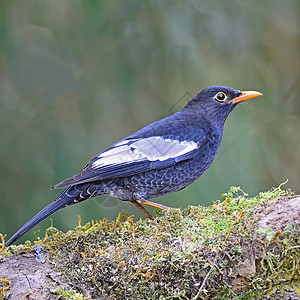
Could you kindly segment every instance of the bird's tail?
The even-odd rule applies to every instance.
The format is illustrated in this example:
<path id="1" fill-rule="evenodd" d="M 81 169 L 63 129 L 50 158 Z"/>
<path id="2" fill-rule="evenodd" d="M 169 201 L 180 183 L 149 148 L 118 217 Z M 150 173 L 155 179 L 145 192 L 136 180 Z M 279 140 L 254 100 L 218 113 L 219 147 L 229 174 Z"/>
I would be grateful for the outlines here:
<path id="1" fill-rule="evenodd" d="M 6 240 L 5 246 L 8 246 L 18 239 L 28 231 L 40 222 L 60 209 L 64 207 L 74 203 L 75 202 L 80 202 L 74 198 L 78 195 L 78 191 L 75 191 L 73 187 L 68 187 L 51 203 L 44 208 L 39 212 L 30 220 L 26 223 L 7 241 Z M 85 197 L 85 199 L 82 197 L 79 201 L 87 199 L 89 197 Z"/>

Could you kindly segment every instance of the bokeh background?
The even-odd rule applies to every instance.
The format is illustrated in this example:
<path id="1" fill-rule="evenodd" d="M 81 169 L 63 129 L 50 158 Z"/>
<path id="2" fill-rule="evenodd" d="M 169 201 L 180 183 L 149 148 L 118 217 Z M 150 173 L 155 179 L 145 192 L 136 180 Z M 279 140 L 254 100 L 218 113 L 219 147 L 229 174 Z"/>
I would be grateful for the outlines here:
<path id="1" fill-rule="evenodd" d="M 0 159 L 1 189 L 0 212 L 0 232 L 11 235 L 38 211 L 54 199 L 59 192 L 48 190 L 52 185 L 76 173 L 95 155 L 123 137 L 158 119 L 168 115 L 184 105 L 188 97 L 210 85 L 226 85 L 243 90 L 259 90 L 265 95 L 239 106 L 228 118 L 220 151 L 210 169 L 194 184 L 182 191 L 159 199 L 161 203 L 174 207 L 203 204 L 207 205 L 218 198 L 232 186 L 239 186 L 251 195 L 278 185 L 289 178 L 288 187 L 300 193 L 300 1 L 282 0 L 163 1 L 117 0 L 108 1 L 76 0 L 0 0 L 0 131 L 1 154 Z M 55 226 L 65 231 L 77 225 L 77 214 L 81 215 L 84 222 L 105 217 L 114 219 L 122 208 L 137 218 L 142 217 L 133 205 L 102 196 L 59 211 L 52 217 Z M 35 230 L 40 236 L 50 224 L 49 217 L 22 239 L 33 239 Z"/>

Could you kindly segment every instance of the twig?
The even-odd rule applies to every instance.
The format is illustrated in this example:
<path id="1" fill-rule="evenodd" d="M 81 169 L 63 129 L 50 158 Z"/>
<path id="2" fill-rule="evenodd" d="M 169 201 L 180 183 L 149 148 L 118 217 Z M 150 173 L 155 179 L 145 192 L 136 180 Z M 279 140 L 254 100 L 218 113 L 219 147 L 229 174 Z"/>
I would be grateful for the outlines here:
<path id="1" fill-rule="evenodd" d="M 194 300 L 198 299 L 199 296 L 202 291 L 203 290 L 207 280 L 211 273 L 213 269 L 212 265 L 211 267 L 204 279 L 195 297 L 191 299 Z"/>

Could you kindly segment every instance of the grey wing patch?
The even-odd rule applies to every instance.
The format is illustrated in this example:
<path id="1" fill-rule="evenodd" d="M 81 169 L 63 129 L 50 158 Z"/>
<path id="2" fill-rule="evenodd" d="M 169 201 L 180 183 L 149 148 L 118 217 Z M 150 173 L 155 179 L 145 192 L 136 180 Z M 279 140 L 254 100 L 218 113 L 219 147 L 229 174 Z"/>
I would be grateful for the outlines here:
<path id="1" fill-rule="evenodd" d="M 162 161 L 167 160 L 171 158 L 175 158 L 197 149 L 197 143 L 190 141 L 183 141 L 168 139 L 164 139 L 158 136 L 143 139 L 135 140 L 128 140 L 126 145 L 123 140 L 120 144 L 117 143 L 114 148 L 112 148 L 98 155 L 98 159 L 92 163 L 92 169 L 104 167 L 110 165 L 121 165 L 126 163 L 142 161 L 155 161 L 157 160 Z"/>
<path id="2" fill-rule="evenodd" d="M 114 145 L 115 146 L 99 154 L 96 159 L 95 158 L 91 165 L 91 169 L 99 169 L 107 166 L 114 165 L 121 165 L 127 163 L 129 163 L 135 161 L 140 161 L 144 158 L 142 156 L 132 150 L 131 145 L 135 142 L 132 140 L 125 141 L 123 141 Z"/>
<path id="3" fill-rule="evenodd" d="M 143 139 L 139 140 L 132 144 L 133 152 L 138 154 L 150 161 L 157 161 L 155 160 L 163 161 L 172 158 L 178 157 L 193 150 L 197 148 L 197 143 L 190 141 L 181 141 L 173 139 L 164 139 L 158 136 L 150 137 L 151 138 Z"/>
<path id="4" fill-rule="evenodd" d="M 82 183 L 119 177 L 129 176 L 148 171 L 152 169 L 159 169 L 173 165 L 179 161 L 191 158 L 196 155 L 196 151 L 198 150 L 198 144 L 192 141 L 181 141 L 174 139 L 165 139 L 159 136 L 149 137 L 150 138 L 122 140 L 98 155 L 80 172 L 74 176 L 54 186 L 53 188 L 59 188 Z"/>

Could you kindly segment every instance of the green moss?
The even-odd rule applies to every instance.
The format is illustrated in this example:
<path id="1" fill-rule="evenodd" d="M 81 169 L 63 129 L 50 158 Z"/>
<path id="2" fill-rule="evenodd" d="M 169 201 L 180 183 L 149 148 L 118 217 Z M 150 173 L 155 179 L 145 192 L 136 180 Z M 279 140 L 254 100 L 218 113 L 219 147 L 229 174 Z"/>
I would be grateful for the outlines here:
<path id="1" fill-rule="evenodd" d="M 56 292 L 55 293 L 63 297 L 63 299 L 70 300 L 86 300 L 90 298 L 86 297 L 85 297 L 81 294 L 73 290 L 68 290 L 58 289 L 54 291 Z"/>
<path id="2" fill-rule="evenodd" d="M 65 234 L 52 227 L 47 230 L 45 239 L 40 241 L 48 250 L 59 269 L 69 281 L 85 290 L 89 290 L 93 299 L 107 294 L 115 299 L 226 299 L 257 299 L 259 295 L 285 289 L 292 286 L 296 292 L 300 282 L 299 270 L 300 244 L 299 228 L 291 227 L 282 232 L 274 232 L 267 228 L 258 230 L 262 237 L 259 241 L 253 238 L 257 231 L 255 223 L 262 208 L 272 205 L 279 197 L 291 195 L 291 191 L 282 191 L 281 186 L 268 192 L 261 193 L 256 197 L 250 197 L 238 187 L 232 187 L 226 194 L 222 195 L 223 202 L 218 201 L 209 207 L 195 206 L 182 210 L 173 208 L 162 216 L 158 216 L 154 221 L 142 220 L 135 222 L 122 211 L 116 221 L 103 220 L 90 222 L 84 225 L 79 224 L 74 231 L 69 231 Z M 245 272 L 241 275 L 240 267 L 244 265 L 247 257 L 247 250 L 250 246 L 265 254 L 256 265 L 256 269 Z"/>
<path id="3" fill-rule="evenodd" d="M 292 286 L 294 291 L 300 296 L 299 290 L 300 284 L 300 264 L 299 260 L 300 256 L 300 232 L 294 228 L 283 233 L 281 235 L 275 242 L 266 244 L 266 247 L 268 251 L 268 255 L 263 259 L 261 260 L 257 275 L 252 282 L 252 287 L 259 292 L 263 292 L 271 297 L 274 292 L 279 290 L 281 291 L 290 290 Z"/>

